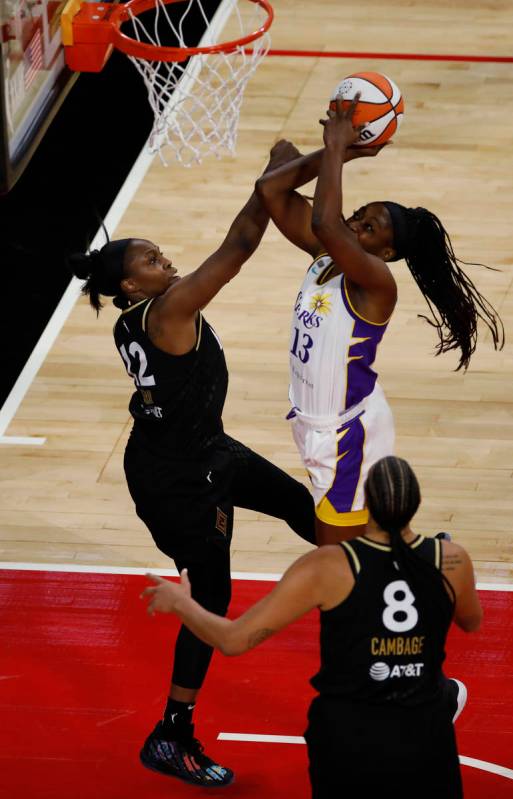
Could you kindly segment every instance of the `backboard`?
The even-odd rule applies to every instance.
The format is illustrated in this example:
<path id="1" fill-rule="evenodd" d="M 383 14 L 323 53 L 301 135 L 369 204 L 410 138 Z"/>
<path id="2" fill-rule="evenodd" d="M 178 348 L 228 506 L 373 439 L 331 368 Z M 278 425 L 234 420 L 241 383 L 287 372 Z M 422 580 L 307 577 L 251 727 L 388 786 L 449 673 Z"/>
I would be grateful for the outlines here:
<path id="1" fill-rule="evenodd" d="M 24 169 L 36 147 L 78 74 L 72 72 L 66 67 L 61 39 L 60 19 L 65 0 L 0 0 L 1 81 L 0 170 L 0 194 L 10 190 Z"/>

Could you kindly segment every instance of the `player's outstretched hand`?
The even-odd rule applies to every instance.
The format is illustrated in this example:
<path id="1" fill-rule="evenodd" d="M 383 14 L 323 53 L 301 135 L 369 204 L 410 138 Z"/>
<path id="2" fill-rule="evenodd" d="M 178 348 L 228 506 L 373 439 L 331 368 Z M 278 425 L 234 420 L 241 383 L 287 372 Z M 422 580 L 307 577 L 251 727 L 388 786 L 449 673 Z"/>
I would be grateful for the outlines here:
<path id="1" fill-rule="evenodd" d="M 302 157 L 302 154 L 293 143 L 285 139 L 281 139 L 273 145 L 270 151 L 270 157 L 268 166 L 266 171 L 275 169 L 298 158 Z"/>
<path id="2" fill-rule="evenodd" d="M 320 120 L 320 124 L 324 126 L 323 137 L 324 143 L 327 148 L 340 147 L 349 147 L 356 142 L 360 134 L 363 126 L 353 126 L 353 118 L 360 96 L 358 92 L 346 110 L 343 107 L 341 98 L 336 100 L 336 110 L 327 110 L 328 119 Z"/>
<path id="3" fill-rule="evenodd" d="M 179 600 L 191 597 L 191 588 L 187 573 L 187 569 L 183 569 L 180 576 L 180 583 L 175 583 L 150 573 L 145 576 L 155 584 L 145 588 L 140 596 L 149 600 L 147 608 L 148 615 L 152 615 L 156 612 L 173 613 Z"/>

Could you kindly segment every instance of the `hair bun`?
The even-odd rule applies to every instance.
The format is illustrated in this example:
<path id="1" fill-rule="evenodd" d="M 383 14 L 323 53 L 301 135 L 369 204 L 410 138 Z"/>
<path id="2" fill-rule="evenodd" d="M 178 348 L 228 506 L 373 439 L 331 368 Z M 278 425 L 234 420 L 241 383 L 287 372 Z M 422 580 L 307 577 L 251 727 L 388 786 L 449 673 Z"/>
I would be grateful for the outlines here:
<path id="1" fill-rule="evenodd" d="M 85 280 L 89 278 L 92 274 L 98 270 L 102 270 L 104 266 L 100 252 L 97 250 L 92 250 L 89 254 L 79 253 L 74 253 L 68 257 L 68 265 L 75 276 L 80 279 Z"/>
<path id="2" fill-rule="evenodd" d="M 84 280 L 90 276 L 91 272 L 91 260 L 89 256 L 83 253 L 75 253 L 68 256 L 67 260 L 69 268 L 77 278 Z"/>

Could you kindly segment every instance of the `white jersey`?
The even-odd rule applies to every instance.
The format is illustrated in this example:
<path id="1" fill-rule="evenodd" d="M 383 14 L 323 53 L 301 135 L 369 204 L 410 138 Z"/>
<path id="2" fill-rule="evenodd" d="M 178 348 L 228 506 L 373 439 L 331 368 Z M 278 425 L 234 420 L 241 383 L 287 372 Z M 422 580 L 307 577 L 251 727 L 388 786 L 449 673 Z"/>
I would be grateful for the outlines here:
<path id="1" fill-rule="evenodd" d="M 377 324 L 365 320 L 352 308 L 343 274 L 336 274 L 330 278 L 332 270 L 332 259 L 326 254 L 316 259 L 308 270 L 296 300 L 293 314 L 290 347 L 290 400 L 293 407 L 306 416 L 333 418 L 356 406 L 373 392 L 377 378 L 376 372 L 371 368 L 376 356 L 377 347 L 385 332 L 388 323 Z"/>

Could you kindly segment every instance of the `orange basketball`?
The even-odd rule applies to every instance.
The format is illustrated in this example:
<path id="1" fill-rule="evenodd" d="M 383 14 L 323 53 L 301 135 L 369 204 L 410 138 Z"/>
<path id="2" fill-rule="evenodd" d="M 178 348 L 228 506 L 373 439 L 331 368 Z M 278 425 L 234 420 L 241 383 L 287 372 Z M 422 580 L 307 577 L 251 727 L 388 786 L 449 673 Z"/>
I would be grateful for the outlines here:
<path id="1" fill-rule="evenodd" d="M 330 109 L 335 110 L 336 106 L 335 100 L 342 98 L 344 107 L 348 107 L 355 94 L 360 93 L 360 98 L 353 117 L 353 124 L 357 126 L 367 123 L 366 127 L 361 131 L 359 138 L 355 143 L 356 146 L 375 146 L 383 143 L 393 136 L 401 123 L 404 111 L 404 103 L 400 90 L 392 80 L 383 74 L 372 72 L 360 72 L 349 76 L 339 83 L 333 93 L 330 100 Z"/>

